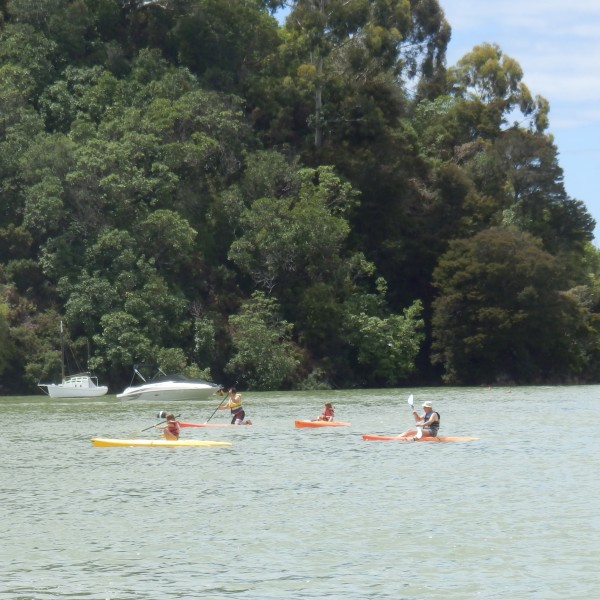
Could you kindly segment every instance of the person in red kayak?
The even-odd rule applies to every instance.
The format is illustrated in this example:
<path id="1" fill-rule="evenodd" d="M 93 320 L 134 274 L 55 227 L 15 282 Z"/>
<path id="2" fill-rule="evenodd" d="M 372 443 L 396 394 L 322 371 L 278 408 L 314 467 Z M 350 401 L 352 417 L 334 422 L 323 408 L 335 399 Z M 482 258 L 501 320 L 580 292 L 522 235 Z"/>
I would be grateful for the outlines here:
<path id="1" fill-rule="evenodd" d="M 316 420 L 317 421 L 333 421 L 334 419 L 334 407 L 333 409 L 332 403 L 328 402 L 326 404 L 325 402 L 325 407 L 322 413 Z"/>
<path id="2" fill-rule="evenodd" d="M 422 437 L 437 437 L 440 424 L 440 417 L 439 413 L 433 410 L 432 402 L 426 400 L 423 404 L 424 413 L 420 416 L 416 410 L 412 410 L 416 425 L 420 427 L 422 431 Z M 413 437 L 418 433 L 413 428 L 399 435 L 402 437 Z"/>
<path id="3" fill-rule="evenodd" d="M 175 416 L 171 413 L 166 416 L 166 424 L 161 426 L 156 426 L 163 430 L 163 437 L 167 440 L 178 440 L 180 433 L 180 425 Z"/>

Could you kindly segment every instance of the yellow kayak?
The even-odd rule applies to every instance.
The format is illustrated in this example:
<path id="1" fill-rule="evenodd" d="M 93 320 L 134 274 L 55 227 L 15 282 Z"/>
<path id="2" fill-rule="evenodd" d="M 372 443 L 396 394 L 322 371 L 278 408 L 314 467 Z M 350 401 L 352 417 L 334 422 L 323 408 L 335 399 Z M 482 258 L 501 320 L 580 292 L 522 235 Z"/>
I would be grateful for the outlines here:
<path id="1" fill-rule="evenodd" d="M 204 447 L 227 446 L 233 445 L 229 442 L 221 441 L 195 440 L 188 439 L 184 440 L 170 440 L 160 439 L 156 440 L 144 439 L 120 439 L 94 438 L 90 440 L 94 446 L 99 447 L 189 447 Z"/>

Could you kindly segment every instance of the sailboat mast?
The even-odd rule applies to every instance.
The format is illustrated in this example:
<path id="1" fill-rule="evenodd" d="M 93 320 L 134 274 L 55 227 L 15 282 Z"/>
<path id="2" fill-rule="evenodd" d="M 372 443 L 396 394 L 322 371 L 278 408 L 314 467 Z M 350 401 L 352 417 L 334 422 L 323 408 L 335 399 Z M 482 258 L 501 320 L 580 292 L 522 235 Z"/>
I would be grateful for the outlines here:
<path id="1" fill-rule="evenodd" d="M 63 323 L 61 319 L 60 323 L 61 345 L 61 373 L 62 377 L 61 380 L 64 381 L 65 377 L 65 357 L 64 344 L 63 327 Z"/>

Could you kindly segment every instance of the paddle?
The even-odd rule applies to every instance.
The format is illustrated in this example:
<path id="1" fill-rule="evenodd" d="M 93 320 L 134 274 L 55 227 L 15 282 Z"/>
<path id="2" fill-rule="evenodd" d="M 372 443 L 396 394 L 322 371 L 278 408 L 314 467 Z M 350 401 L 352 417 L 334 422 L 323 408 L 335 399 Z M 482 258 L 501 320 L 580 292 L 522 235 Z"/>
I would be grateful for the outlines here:
<path id="1" fill-rule="evenodd" d="M 220 403 L 215 409 L 209 418 L 205 423 L 205 424 L 209 422 L 222 405 L 224 401 L 229 399 L 229 393 L 225 392 L 223 398 Z M 237 379 L 233 388 L 237 388 L 237 386 L 239 382 Z M 224 387 L 221 387 L 221 390 L 225 391 Z"/>
<path id="2" fill-rule="evenodd" d="M 417 431 L 415 436 L 415 439 L 421 439 L 423 434 L 422 429 L 423 428 L 416 426 Z M 413 394 L 409 395 L 409 396 L 407 401 L 413 411 L 414 411 L 414 403 Z"/>
<path id="3" fill-rule="evenodd" d="M 166 422 L 166 420 L 165 420 L 147 428 L 140 430 L 143 432 L 148 431 L 148 430 L 156 427 Z M 176 419 L 177 418 L 181 415 L 177 414 L 179 415 L 175 415 Z"/>
<path id="4" fill-rule="evenodd" d="M 211 415 L 207 420 L 205 423 L 208 423 L 219 409 L 225 400 L 229 398 L 229 394 L 227 393 L 225 393 L 220 403 L 215 409 Z"/>

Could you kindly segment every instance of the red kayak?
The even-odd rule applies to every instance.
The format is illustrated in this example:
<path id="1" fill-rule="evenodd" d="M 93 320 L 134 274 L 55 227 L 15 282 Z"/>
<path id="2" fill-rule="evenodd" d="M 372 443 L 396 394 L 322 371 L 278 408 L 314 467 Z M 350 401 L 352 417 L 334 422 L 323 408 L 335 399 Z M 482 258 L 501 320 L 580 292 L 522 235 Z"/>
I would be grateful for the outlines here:
<path id="1" fill-rule="evenodd" d="M 390 441 L 410 442 L 414 441 L 419 442 L 464 442 L 477 440 L 480 439 L 475 437 L 455 436 L 422 437 L 417 439 L 410 437 L 391 436 L 379 435 L 365 434 L 361 436 L 364 440 L 375 441 L 385 441 L 392 440 Z"/>
<path id="2" fill-rule="evenodd" d="M 315 421 L 299 420 L 295 420 L 295 426 L 301 428 L 306 428 L 329 427 L 348 426 L 352 424 L 348 422 L 326 421 Z"/>
<path id="3" fill-rule="evenodd" d="M 183 422 L 179 421 L 180 427 L 236 427 L 239 425 L 234 425 L 230 423 L 197 423 Z"/>

